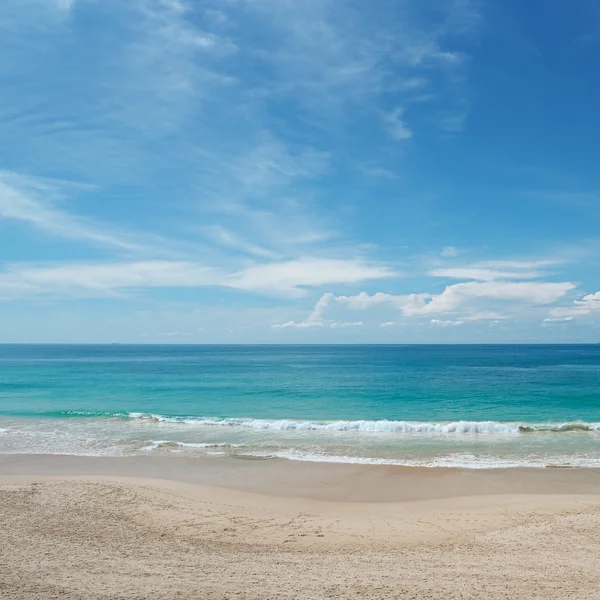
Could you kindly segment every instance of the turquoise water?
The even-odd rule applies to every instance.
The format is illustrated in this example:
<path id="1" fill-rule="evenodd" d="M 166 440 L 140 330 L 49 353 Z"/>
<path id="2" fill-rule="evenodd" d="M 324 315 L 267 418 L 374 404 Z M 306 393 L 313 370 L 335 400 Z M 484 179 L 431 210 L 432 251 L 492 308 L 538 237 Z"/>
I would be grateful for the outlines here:
<path id="1" fill-rule="evenodd" d="M 105 455 L 166 452 L 177 455 L 227 454 L 314 460 L 479 467 L 558 464 L 600 467 L 600 345 L 512 346 L 46 346 L 0 345 L 0 452 L 32 452 Z"/>

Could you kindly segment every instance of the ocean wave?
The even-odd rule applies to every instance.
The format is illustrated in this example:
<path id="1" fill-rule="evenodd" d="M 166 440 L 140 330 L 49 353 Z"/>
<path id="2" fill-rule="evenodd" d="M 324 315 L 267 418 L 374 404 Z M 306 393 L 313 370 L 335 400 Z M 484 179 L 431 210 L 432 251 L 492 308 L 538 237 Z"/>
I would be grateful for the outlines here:
<path id="1" fill-rule="evenodd" d="M 150 450 L 174 448 L 203 449 L 226 448 L 238 448 L 243 446 L 237 444 L 223 443 L 195 443 L 165 440 L 154 440 L 149 442 L 146 449 Z"/>
<path id="2" fill-rule="evenodd" d="M 103 418 L 109 418 L 126 419 L 131 418 L 131 413 L 127 411 L 104 411 L 82 410 L 60 410 L 56 411 L 50 411 L 38 413 L 12 414 L 11 412 L 11 416 L 22 416 L 48 418 L 80 418 L 84 419 Z"/>
<path id="3" fill-rule="evenodd" d="M 139 412 L 115 411 L 65 410 L 45 413 L 39 416 L 46 418 L 61 418 L 130 420 L 143 422 L 179 424 L 200 427 L 215 427 L 246 428 L 261 430 L 294 431 L 320 431 L 400 433 L 477 434 L 506 434 L 548 432 L 558 433 L 581 432 L 600 432 L 600 422 L 586 422 L 577 420 L 565 422 L 503 422 L 491 420 L 480 421 L 468 420 L 429 422 L 398 420 L 355 420 L 315 421 L 288 419 L 269 419 L 198 416 L 178 416 Z"/>
<path id="4" fill-rule="evenodd" d="M 495 421 L 473 421 L 465 420 L 446 422 L 421 422 L 386 420 L 320 421 L 303 421 L 284 419 L 275 420 L 243 418 L 192 417 L 169 416 L 141 413 L 128 413 L 130 419 L 160 423 L 169 423 L 203 427 L 235 427 L 265 430 L 322 431 L 347 431 L 393 433 L 476 434 L 550 432 L 600 431 L 600 423 L 588 423 L 576 421 L 564 423 L 506 423 Z"/>

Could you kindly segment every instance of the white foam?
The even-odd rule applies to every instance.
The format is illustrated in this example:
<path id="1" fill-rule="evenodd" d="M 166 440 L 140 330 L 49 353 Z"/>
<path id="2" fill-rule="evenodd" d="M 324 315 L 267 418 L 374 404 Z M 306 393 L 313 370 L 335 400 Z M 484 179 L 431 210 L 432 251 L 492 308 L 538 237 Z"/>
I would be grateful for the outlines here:
<path id="1" fill-rule="evenodd" d="M 409 467 L 438 468 L 489 469 L 514 468 L 538 468 L 555 467 L 600 468 L 600 457 L 580 456 L 569 456 L 566 462 L 564 456 L 531 456 L 518 459 L 497 457 L 485 457 L 464 453 L 449 454 L 432 458 L 406 459 L 394 459 L 347 456 L 339 456 L 293 450 L 287 450 L 270 453 L 262 452 L 249 452 L 249 456 L 279 458 L 297 461 L 350 464 L 402 466 Z"/>
<path id="2" fill-rule="evenodd" d="M 227 443 L 196 443 L 165 440 L 152 440 L 144 450 L 154 450 L 164 448 L 177 448 L 200 449 L 223 448 L 232 448 L 241 447 L 240 445 Z"/>
<path id="3" fill-rule="evenodd" d="M 275 420 L 244 418 L 184 417 L 173 417 L 151 414 L 129 413 L 130 418 L 150 421 L 158 423 L 172 423 L 203 427 L 239 427 L 256 429 L 284 431 L 288 430 L 303 431 L 348 431 L 394 433 L 429 433 L 452 434 L 476 434 L 515 433 L 531 431 L 552 431 L 556 432 L 579 431 L 600 431 L 600 423 L 591 423 L 579 422 L 530 424 L 532 423 L 506 423 L 495 421 L 475 421 L 465 420 L 446 422 L 420 422 L 385 420 L 323 421 L 301 421 L 285 419 Z"/>
<path id="4" fill-rule="evenodd" d="M 488 421 L 419 422 L 386 420 L 316 421 L 285 419 L 253 419 L 204 417 L 177 417 L 133 412 L 128 419 L 13 421 L 3 421 L 2 425 L 11 427 L 0 429 L 0 452 L 94 456 L 113 456 L 132 455 L 155 451 L 186 456 L 213 454 L 243 455 L 286 458 L 291 460 L 428 467 L 497 468 L 558 466 L 600 467 L 600 424 L 579 422 L 529 424 Z"/>

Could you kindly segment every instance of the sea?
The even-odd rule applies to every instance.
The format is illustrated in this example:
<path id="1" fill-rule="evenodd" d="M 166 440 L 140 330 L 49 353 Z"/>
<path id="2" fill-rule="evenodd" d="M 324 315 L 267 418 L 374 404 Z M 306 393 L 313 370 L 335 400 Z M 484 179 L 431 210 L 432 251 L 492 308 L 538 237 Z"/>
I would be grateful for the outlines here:
<path id="1" fill-rule="evenodd" d="M 256 460 L 283 459 L 305 461 L 466 468 L 539 467 L 600 467 L 600 345 L 125 345 L 0 345 L 0 453 L 25 453 L 100 456 L 161 455 L 195 457 L 199 459 L 226 456 Z"/>

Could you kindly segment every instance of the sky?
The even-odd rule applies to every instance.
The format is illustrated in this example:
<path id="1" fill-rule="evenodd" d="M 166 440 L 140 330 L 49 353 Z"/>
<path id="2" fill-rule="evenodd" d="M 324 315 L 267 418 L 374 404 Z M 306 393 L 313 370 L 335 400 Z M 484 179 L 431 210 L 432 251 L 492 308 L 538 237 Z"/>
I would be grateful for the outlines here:
<path id="1" fill-rule="evenodd" d="M 2 0 L 0 20 L 0 342 L 121 343 L 503 343 L 600 342 L 600 6 L 593 0 L 535 3 L 509 0 L 48 0 Z"/>

